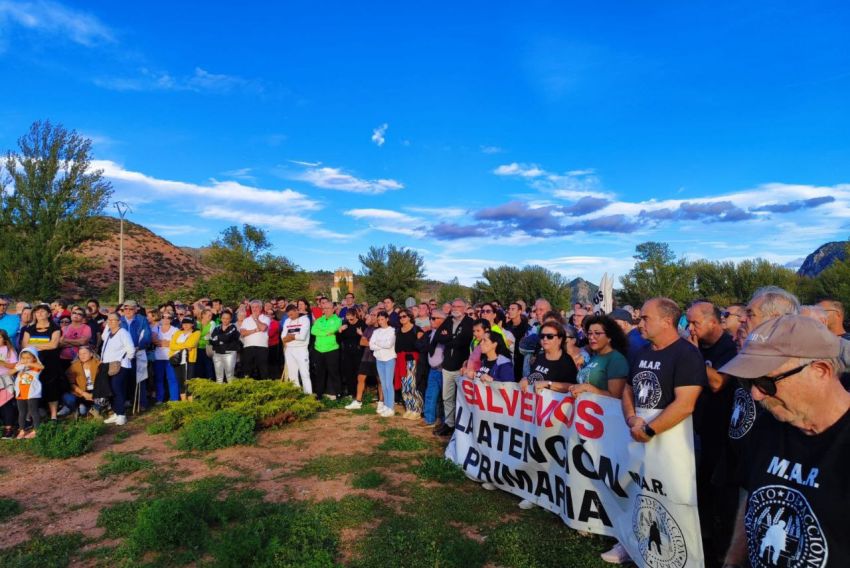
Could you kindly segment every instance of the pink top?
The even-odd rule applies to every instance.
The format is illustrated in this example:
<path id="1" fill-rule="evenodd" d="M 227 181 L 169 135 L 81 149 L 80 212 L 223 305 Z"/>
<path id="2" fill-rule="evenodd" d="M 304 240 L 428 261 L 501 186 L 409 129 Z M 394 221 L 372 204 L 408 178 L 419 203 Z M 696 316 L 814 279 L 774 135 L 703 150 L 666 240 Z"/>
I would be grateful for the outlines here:
<path id="1" fill-rule="evenodd" d="M 76 340 L 85 339 L 87 344 L 91 336 L 91 328 L 85 324 L 81 324 L 77 327 L 72 324 L 65 327 L 63 331 L 63 338 L 67 339 Z M 64 360 L 72 360 L 76 358 L 78 350 L 78 347 L 69 346 L 62 348 L 60 354 L 60 358 Z"/>

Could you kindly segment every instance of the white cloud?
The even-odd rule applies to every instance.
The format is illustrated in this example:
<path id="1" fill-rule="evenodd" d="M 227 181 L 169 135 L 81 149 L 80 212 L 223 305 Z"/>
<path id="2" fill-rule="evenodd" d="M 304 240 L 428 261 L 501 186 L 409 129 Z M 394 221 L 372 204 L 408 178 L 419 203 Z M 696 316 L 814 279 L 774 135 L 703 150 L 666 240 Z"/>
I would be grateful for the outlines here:
<path id="1" fill-rule="evenodd" d="M 47 34 L 65 36 L 73 42 L 88 47 L 104 43 L 110 43 L 115 41 L 113 32 L 95 16 L 66 7 L 58 3 L 42 0 L 31 2 L 0 1 L 0 28 L 5 28 L 4 22 L 17 25 L 26 29 Z"/>
<path id="2" fill-rule="evenodd" d="M 380 194 L 390 190 L 398 190 L 404 187 L 402 183 L 392 179 L 381 179 L 369 180 L 356 177 L 337 168 L 330 167 L 309 168 L 305 172 L 295 175 L 293 179 L 304 181 L 320 188 L 368 194 Z"/>
<path id="3" fill-rule="evenodd" d="M 517 176 L 525 178 L 534 178 L 545 175 L 547 173 L 534 164 L 522 164 L 515 162 L 512 163 L 498 166 L 493 172 L 494 174 L 502 176 Z"/>
<path id="4" fill-rule="evenodd" d="M 212 73 L 200 67 L 196 67 L 191 75 L 181 76 L 175 76 L 167 72 L 157 71 L 146 68 L 140 68 L 135 75 L 120 77 L 101 77 L 93 79 L 96 85 L 110 90 L 121 91 L 182 91 L 224 94 L 236 91 L 254 93 L 262 92 L 264 88 L 260 82 L 233 75 L 220 74 Z"/>
<path id="5" fill-rule="evenodd" d="M 506 152 L 504 149 L 498 146 L 487 145 L 483 145 L 480 147 L 480 151 L 485 154 L 498 154 Z"/>
<path id="6" fill-rule="evenodd" d="M 252 175 L 253 168 L 247 167 L 243 168 L 239 168 L 222 172 L 222 176 L 239 179 L 246 181 L 252 182 L 256 181 L 256 177 Z"/>
<path id="7" fill-rule="evenodd" d="M 207 228 L 183 224 L 179 225 L 155 224 L 146 223 L 147 228 L 151 229 L 161 236 L 175 237 L 190 234 L 195 234 L 209 231 Z"/>
<path id="8" fill-rule="evenodd" d="M 312 162 L 297 160 L 288 160 L 290 163 L 307 167 L 315 167 L 321 165 L 321 162 Z"/>
<path id="9" fill-rule="evenodd" d="M 366 208 L 364 209 L 353 209 L 345 212 L 346 215 L 359 220 L 365 220 L 369 222 L 370 228 L 386 232 L 411 236 L 420 236 L 424 235 L 424 220 L 397 211 L 381 209 Z"/>
<path id="10" fill-rule="evenodd" d="M 414 222 L 418 221 L 416 218 L 396 211 L 379 209 L 368 209 L 353 209 L 345 212 L 345 214 L 357 219 L 377 219 L 401 222 Z"/>
<path id="11" fill-rule="evenodd" d="M 384 123 L 378 127 L 374 129 L 372 134 L 371 139 L 377 146 L 381 147 L 385 142 L 385 134 L 388 128 L 388 123 Z"/>
<path id="12" fill-rule="evenodd" d="M 322 228 L 320 222 L 300 215 L 296 212 L 279 214 L 272 214 L 256 210 L 249 211 L 217 206 L 209 206 L 201 209 L 199 213 L 201 217 L 240 223 L 245 223 L 267 228 L 273 231 L 280 231 L 294 233 L 304 238 L 330 239 L 340 241 L 347 241 L 352 239 L 354 235 L 334 232 Z"/>
<path id="13" fill-rule="evenodd" d="M 426 215 L 429 217 L 439 219 L 454 219 L 462 217 L 468 213 L 468 210 L 462 208 L 446 207 L 420 207 L 410 206 L 404 208 L 405 210 Z"/>

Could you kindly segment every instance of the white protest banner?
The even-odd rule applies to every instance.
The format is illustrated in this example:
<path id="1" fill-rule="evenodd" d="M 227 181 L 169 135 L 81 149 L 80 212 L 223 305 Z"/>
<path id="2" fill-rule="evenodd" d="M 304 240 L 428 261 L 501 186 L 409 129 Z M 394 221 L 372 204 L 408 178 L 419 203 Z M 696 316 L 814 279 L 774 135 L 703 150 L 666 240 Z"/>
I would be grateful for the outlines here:
<path id="1" fill-rule="evenodd" d="M 571 395 L 545 390 L 540 393 L 523 393 L 516 383 L 489 383 L 457 378 L 456 431 L 446 451 L 446 457 L 462 467 L 469 476 L 495 485 L 556 514 L 571 528 L 616 537 L 626 548 L 638 566 L 653 568 L 687 568 L 704 566 L 696 501 L 694 450 L 690 418 L 644 444 L 633 442 L 623 419 L 620 400 L 614 398 L 584 393 L 577 399 Z M 639 412 L 649 420 L 661 411 Z"/>

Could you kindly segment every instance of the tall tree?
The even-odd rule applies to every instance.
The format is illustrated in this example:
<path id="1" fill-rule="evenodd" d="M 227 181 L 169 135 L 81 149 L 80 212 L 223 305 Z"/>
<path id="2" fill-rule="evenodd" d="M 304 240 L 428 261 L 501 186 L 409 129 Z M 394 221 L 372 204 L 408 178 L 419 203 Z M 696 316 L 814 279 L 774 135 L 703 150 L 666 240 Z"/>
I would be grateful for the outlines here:
<path id="1" fill-rule="evenodd" d="M 571 299 L 571 292 L 569 282 L 559 273 L 550 271 L 540 266 L 527 266 L 520 268 L 514 266 L 505 265 L 485 269 L 482 274 L 483 280 L 477 281 L 473 288 L 475 301 L 497 300 L 504 305 L 521 298 L 531 305 L 537 298 L 544 298 L 550 301 L 555 309 L 567 309 Z"/>
<path id="2" fill-rule="evenodd" d="M 371 303 L 378 301 L 389 295 L 396 299 L 401 304 L 407 296 L 416 296 L 424 278 L 424 260 L 418 252 L 391 244 L 384 247 L 370 247 L 366 254 L 359 255 L 359 260 L 362 265 L 360 280 L 365 298 Z"/>
<path id="3" fill-rule="evenodd" d="M 692 273 L 687 263 L 683 260 L 678 260 L 667 243 L 646 242 L 637 245 L 634 257 L 637 261 L 633 269 L 620 278 L 622 287 L 619 293 L 621 302 L 638 306 L 650 298 L 660 296 L 668 297 L 682 304 L 693 299 Z"/>
<path id="4" fill-rule="evenodd" d="M 203 289 L 206 293 L 220 296 L 226 303 L 233 304 L 245 297 L 266 299 L 279 296 L 290 298 L 306 295 L 310 281 L 309 276 L 287 258 L 271 254 L 268 249 L 272 248 L 264 230 L 247 224 L 240 229 L 233 225 L 224 230 L 216 240 L 211 243 L 203 258 L 204 262 L 220 270 L 220 273 L 198 284 L 199 290 Z"/>
<path id="5" fill-rule="evenodd" d="M 458 278 L 454 277 L 448 282 L 443 284 L 439 289 L 437 295 L 437 301 L 441 304 L 452 301 L 457 298 L 469 299 L 470 293 L 470 289 L 467 287 L 460 284 Z"/>
<path id="6" fill-rule="evenodd" d="M 102 177 L 102 171 L 91 168 L 91 140 L 48 121 L 37 121 L 31 125 L 29 132 L 18 140 L 18 150 L 9 150 L 0 177 L 0 276 L 5 290 L 12 295 L 29 298 L 50 299 L 59 294 L 64 281 L 75 278 L 86 263 L 73 253 L 84 242 L 104 236 L 104 225 L 95 217 L 103 212 L 113 192 L 111 184 Z"/>

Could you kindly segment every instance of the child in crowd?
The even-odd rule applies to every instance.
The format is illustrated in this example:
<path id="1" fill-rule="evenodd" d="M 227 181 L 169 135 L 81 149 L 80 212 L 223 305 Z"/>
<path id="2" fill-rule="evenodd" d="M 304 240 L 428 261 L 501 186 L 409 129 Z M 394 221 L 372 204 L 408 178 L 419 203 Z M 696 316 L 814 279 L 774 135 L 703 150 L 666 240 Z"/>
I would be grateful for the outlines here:
<path id="1" fill-rule="evenodd" d="M 15 413 L 15 402 L 14 373 L 17 362 L 17 356 L 14 347 L 8 334 L 5 330 L 0 329 L 0 417 L 2 420 L 4 430 L 2 437 L 7 439 L 12 437 L 13 433 Z"/>
<path id="2" fill-rule="evenodd" d="M 34 438 L 40 424 L 39 405 L 42 387 L 39 377 L 44 367 L 40 360 L 36 349 L 28 347 L 22 350 L 19 357 L 19 362 L 16 366 L 17 375 L 15 381 L 15 391 L 17 400 L 19 428 L 17 438 Z M 25 428 L 27 417 L 32 420 L 33 428 L 31 432 L 25 434 Z"/>

